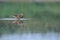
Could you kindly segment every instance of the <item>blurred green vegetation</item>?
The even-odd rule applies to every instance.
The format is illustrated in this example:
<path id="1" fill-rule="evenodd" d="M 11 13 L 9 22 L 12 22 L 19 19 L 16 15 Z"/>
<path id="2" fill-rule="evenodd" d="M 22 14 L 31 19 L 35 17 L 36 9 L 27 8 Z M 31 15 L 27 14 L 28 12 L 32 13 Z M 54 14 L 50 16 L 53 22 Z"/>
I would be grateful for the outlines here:
<path id="1" fill-rule="evenodd" d="M 22 12 L 24 12 L 26 18 L 30 18 L 32 19 L 28 21 L 24 21 L 25 25 L 25 27 L 24 28 L 15 24 L 13 24 L 9 21 L 0 21 L 0 34 L 4 33 L 2 32 L 6 33 L 7 32 L 8 33 L 13 32 L 11 33 L 16 32 L 21 32 L 19 33 L 26 32 L 33 32 L 31 33 L 36 32 L 34 33 L 41 32 L 45 32 L 50 31 L 59 32 L 60 30 L 60 3 L 2 3 L 1 1 L 0 6 L 0 18 L 9 17 L 11 17 L 13 15 L 18 14 Z"/>

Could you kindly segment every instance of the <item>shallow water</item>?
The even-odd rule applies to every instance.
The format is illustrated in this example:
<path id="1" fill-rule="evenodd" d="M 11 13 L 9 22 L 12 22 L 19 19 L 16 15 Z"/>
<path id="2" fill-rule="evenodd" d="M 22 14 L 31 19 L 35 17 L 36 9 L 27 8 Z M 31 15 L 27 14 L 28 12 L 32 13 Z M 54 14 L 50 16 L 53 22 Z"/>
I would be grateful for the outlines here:
<path id="1" fill-rule="evenodd" d="M 26 33 L 20 34 L 17 33 L 13 34 L 5 34 L 0 37 L 0 40 L 60 40 L 60 34 L 58 33 L 32 33 L 34 34 L 30 33 Z"/>

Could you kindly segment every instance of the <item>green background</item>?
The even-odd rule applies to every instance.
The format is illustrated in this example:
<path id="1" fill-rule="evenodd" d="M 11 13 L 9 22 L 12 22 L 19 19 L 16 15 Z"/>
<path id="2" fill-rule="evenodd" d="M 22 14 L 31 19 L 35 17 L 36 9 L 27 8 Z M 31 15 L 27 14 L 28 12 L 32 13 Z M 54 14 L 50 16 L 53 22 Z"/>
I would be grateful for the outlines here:
<path id="1" fill-rule="evenodd" d="M 1 2 L 0 5 L 0 18 L 7 18 L 11 17 L 16 14 L 19 14 L 23 12 L 25 17 L 27 18 L 31 18 L 31 20 L 25 21 L 24 20 L 25 27 L 19 26 L 15 24 L 12 24 L 11 21 L 0 21 L 0 34 L 7 33 L 12 33 L 17 32 L 21 33 L 25 32 L 28 33 L 29 32 L 33 33 L 36 32 L 34 33 L 47 32 L 51 32 L 51 31 L 55 32 L 59 32 L 60 30 L 60 3 L 59 2 L 57 3 L 58 2 L 54 3 L 45 3 L 47 2 L 43 3 L 22 3 L 24 2 L 16 3 L 18 2 L 14 3 L 9 2 L 11 3 L 6 2 L 8 3 L 4 2 Z"/>

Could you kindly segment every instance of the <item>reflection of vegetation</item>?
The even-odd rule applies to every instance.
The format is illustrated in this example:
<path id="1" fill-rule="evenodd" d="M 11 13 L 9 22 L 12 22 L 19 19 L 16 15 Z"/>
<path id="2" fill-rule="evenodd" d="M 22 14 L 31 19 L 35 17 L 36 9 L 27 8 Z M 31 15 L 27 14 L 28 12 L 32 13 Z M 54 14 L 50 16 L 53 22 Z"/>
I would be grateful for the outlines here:
<path id="1" fill-rule="evenodd" d="M 0 3 L 0 17 L 8 17 L 14 15 L 18 13 L 23 12 L 25 13 L 25 17 L 31 18 L 35 18 L 32 20 L 28 21 L 27 20 L 25 24 L 26 24 L 24 28 L 20 26 L 13 24 L 12 24 L 8 21 L 0 21 L 0 33 L 1 35 L 4 31 L 4 33 L 8 33 L 21 32 L 19 33 L 26 32 L 33 32 L 31 33 L 36 32 L 41 32 L 54 31 L 59 32 L 60 30 L 60 3 Z"/>
<path id="2" fill-rule="evenodd" d="M 33 21 L 34 20 L 26 21 L 24 25 L 25 25 L 25 27 L 19 26 L 15 24 L 10 23 L 9 24 L 6 20 L 7 24 L 3 25 L 4 24 L 3 22 L 2 27 L 0 23 L 0 32 L 3 33 L 3 32 L 6 33 L 12 33 L 16 32 L 21 33 L 25 32 L 25 33 L 29 32 L 33 33 L 33 32 L 37 33 L 38 32 L 46 32 L 50 31 L 59 32 L 60 30 L 60 21 L 58 21 L 53 19 L 49 19 L 45 18 L 47 19 L 42 18 L 41 20 L 37 20 Z"/>

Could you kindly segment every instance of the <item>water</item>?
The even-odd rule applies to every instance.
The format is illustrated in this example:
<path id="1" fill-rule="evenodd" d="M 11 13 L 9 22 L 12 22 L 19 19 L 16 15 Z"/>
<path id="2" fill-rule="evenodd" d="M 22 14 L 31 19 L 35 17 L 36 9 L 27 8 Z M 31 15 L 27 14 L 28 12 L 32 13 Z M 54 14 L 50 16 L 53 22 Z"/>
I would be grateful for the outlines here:
<path id="1" fill-rule="evenodd" d="M 60 34 L 59 33 L 55 33 L 51 32 L 52 33 L 48 32 L 50 33 L 29 33 L 17 34 L 19 33 L 11 34 L 5 34 L 0 37 L 0 40 L 60 40 Z"/>

